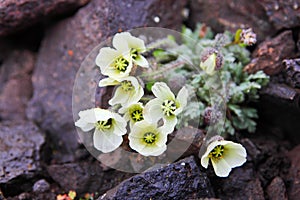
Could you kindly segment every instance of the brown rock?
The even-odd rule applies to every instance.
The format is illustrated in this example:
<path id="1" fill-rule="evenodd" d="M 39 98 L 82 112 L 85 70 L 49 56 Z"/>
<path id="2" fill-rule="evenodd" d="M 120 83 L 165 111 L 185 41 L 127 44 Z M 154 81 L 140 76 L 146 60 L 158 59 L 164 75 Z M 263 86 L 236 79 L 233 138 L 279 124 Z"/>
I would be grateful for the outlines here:
<path id="1" fill-rule="evenodd" d="M 88 192 L 93 192 L 98 191 L 100 194 L 111 188 L 115 186 L 123 180 L 131 176 L 132 175 L 121 172 L 116 171 L 112 169 L 108 172 L 103 171 L 102 167 L 100 167 L 100 162 L 80 162 L 78 163 L 70 163 L 59 165 L 52 165 L 48 166 L 47 170 L 52 179 L 56 181 L 65 191 L 74 190 L 78 193 L 81 194 Z"/>
<path id="2" fill-rule="evenodd" d="M 265 10 L 270 22 L 272 23 L 277 30 L 294 28 L 300 25 L 300 1 L 298 0 L 294 1 L 278 0 L 259 0 L 258 3 L 262 5 Z"/>
<path id="3" fill-rule="evenodd" d="M 284 183 L 282 179 L 279 177 L 275 177 L 267 188 L 267 194 L 270 200 L 287 200 L 286 188 Z"/>
<path id="4" fill-rule="evenodd" d="M 285 72 L 286 80 L 287 84 L 288 84 L 294 88 L 300 88 L 300 58 L 296 58 L 298 59 L 287 59 L 283 61 L 284 67 L 285 65 Z"/>
<path id="5" fill-rule="evenodd" d="M 295 44 L 293 40 L 293 36 L 292 31 L 285 31 L 279 35 L 274 38 L 267 40 L 260 44 L 253 54 L 253 58 L 249 64 L 245 68 L 245 70 L 250 73 L 254 73 L 262 69 L 266 74 L 271 75 L 275 75 L 282 71 L 284 67 L 282 63 L 283 59 L 291 58 L 296 55 L 295 52 Z"/>
<path id="6" fill-rule="evenodd" d="M 0 118 L 3 120 L 10 120 L 25 119 L 26 116 L 25 111 L 27 103 L 32 95 L 32 91 L 31 74 L 34 66 L 35 60 L 35 54 L 27 50 L 16 50 L 9 53 L 5 59 L 0 69 Z"/>
<path id="7" fill-rule="evenodd" d="M 261 41 L 268 35 L 274 34 L 272 25 L 268 22 L 268 18 L 263 7 L 258 3 L 260 1 L 250 1 L 244 0 L 238 1 L 226 0 L 222 1 L 214 0 L 190 0 L 190 16 L 188 21 L 193 25 L 199 22 L 205 23 L 213 28 L 217 32 L 222 32 L 225 30 L 229 30 L 235 32 L 239 28 L 252 28 L 256 32 L 258 36 L 258 40 Z"/>
<path id="8" fill-rule="evenodd" d="M 31 0 L 8 0 L 0 2 L 0 36 L 7 35 L 21 29 L 23 29 L 51 16 L 60 15 L 74 11 L 78 8 L 88 3 L 91 0 L 49 0 L 45 1 Z"/>
<path id="9" fill-rule="evenodd" d="M 299 199 L 300 193 L 300 155 L 299 153 L 300 149 L 300 145 L 298 145 L 287 154 L 288 156 L 291 160 L 291 166 L 289 175 L 291 183 L 291 184 L 288 191 L 288 195 L 289 199 L 294 200 L 295 200 Z"/>
<path id="10" fill-rule="evenodd" d="M 146 1 L 131 0 L 127 1 L 115 0 L 111 1 L 107 0 L 95 0 L 82 9 L 73 17 L 62 21 L 53 27 L 47 32 L 40 49 L 35 71 L 33 75 L 34 96 L 30 103 L 27 115 L 29 118 L 39 123 L 43 129 L 47 130 L 51 139 L 55 142 L 54 146 L 57 153 L 55 157 L 58 162 L 66 162 L 74 159 L 74 150 L 77 146 L 76 132 L 74 126 L 72 114 L 72 94 L 73 84 L 77 70 L 85 57 L 93 48 L 106 38 L 116 32 L 142 26 L 161 26 L 171 28 L 180 26 L 182 19 L 181 15 L 174 15 L 174 13 L 180 13 L 186 1 L 176 1 L 168 0 L 164 1 L 154 0 Z M 158 24 L 152 18 L 157 16 L 161 18 Z"/>
<path id="11" fill-rule="evenodd" d="M 15 121 L 3 122 L 0 125 L 0 188 L 2 188 L 5 195 L 10 196 L 18 194 L 23 190 L 27 190 L 30 186 L 29 182 L 41 171 L 41 159 L 40 152 L 45 141 L 44 135 L 40 131 L 38 127 L 31 122 L 23 121 Z M 18 187 L 16 187 L 16 183 L 18 183 Z"/>

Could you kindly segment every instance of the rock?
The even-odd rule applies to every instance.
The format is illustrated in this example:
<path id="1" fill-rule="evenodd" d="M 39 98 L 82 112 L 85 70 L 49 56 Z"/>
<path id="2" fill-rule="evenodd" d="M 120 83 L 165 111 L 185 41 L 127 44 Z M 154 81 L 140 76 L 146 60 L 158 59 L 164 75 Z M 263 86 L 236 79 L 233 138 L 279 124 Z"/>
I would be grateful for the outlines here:
<path id="1" fill-rule="evenodd" d="M 273 1 L 265 0 L 259 0 L 258 3 L 264 8 L 269 20 L 274 26 L 276 30 L 289 29 L 294 28 L 299 26 L 300 22 L 300 2 L 298 1 L 293 1 L 277 0 Z"/>
<path id="2" fill-rule="evenodd" d="M 35 70 L 33 76 L 34 95 L 27 111 L 27 117 L 36 122 L 45 130 L 49 133 L 49 138 L 53 141 L 55 153 L 53 162 L 60 163 L 74 161 L 74 152 L 78 145 L 72 114 L 72 93 L 73 85 L 76 73 L 82 61 L 94 47 L 111 35 L 121 30 L 127 30 L 135 27 L 152 26 L 161 26 L 169 28 L 181 27 L 182 15 L 174 15 L 174 13 L 180 13 L 184 6 L 185 1 L 176 0 L 178 1 L 167 0 L 162 2 L 157 0 L 144 1 L 130 0 L 125 2 L 120 0 L 96 0 L 91 2 L 83 8 L 79 10 L 74 17 L 63 20 L 54 26 L 47 32 L 40 49 Z M 152 18 L 156 16 L 161 17 L 158 24 Z"/>
<path id="3" fill-rule="evenodd" d="M 300 155 L 299 153 L 300 149 L 300 145 L 297 146 L 287 153 L 287 156 L 290 158 L 291 162 L 291 167 L 289 173 L 290 186 L 288 190 L 288 198 L 292 200 L 296 200 L 299 199 L 300 193 Z"/>
<path id="4" fill-rule="evenodd" d="M 90 0 L 58 0 L 60 1 L 54 0 L 43 1 L 31 0 L 7 0 L 0 3 L 0 36 L 3 36 L 25 28 L 31 26 L 35 23 L 39 22 L 52 16 L 55 16 L 73 12 L 78 8 L 88 3 Z"/>
<path id="5" fill-rule="evenodd" d="M 34 183 L 33 188 L 33 192 L 40 193 L 42 193 L 50 190 L 50 184 L 44 179 L 42 179 Z"/>
<path id="6" fill-rule="evenodd" d="M 260 5 L 258 0 L 252 1 L 243 0 L 239 1 L 226 0 L 222 1 L 214 0 L 190 0 L 189 3 L 190 15 L 188 21 L 193 27 L 198 22 L 204 23 L 213 28 L 214 32 L 222 32 L 225 30 L 229 30 L 235 32 L 239 28 L 252 28 L 258 36 L 258 41 L 261 41 L 265 39 L 267 35 L 271 35 L 274 34 L 274 28 L 269 22 L 263 6 Z"/>
<path id="7" fill-rule="evenodd" d="M 253 54 L 253 58 L 249 64 L 245 68 L 246 71 L 250 73 L 254 73 L 262 69 L 266 74 L 270 75 L 274 75 L 280 73 L 284 68 L 282 61 L 285 59 L 291 58 L 296 55 L 295 52 L 295 43 L 293 37 L 292 31 L 285 31 L 280 34 L 274 38 L 267 40 L 260 44 Z"/>
<path id="8" fill-rule="evenodd" d="M 5 120 L 18 120 L 26 118 L 25 108 L 32 95 L 32 91 L 31 74 L 34 67 L 35 61 L 35 54 L 30 51 L 26 50 L 14 50 L 9 53 L 3 62 L 1 66 L 0 71 L 0 119 Z"/>
<path id="9" fill-rule="evenodd" d="M 283 61 L 283 64 L 285 65 L 284 72 L 285 70 L 286 83 L 293 87 L 294 88 L 300 88 L 300 58 L 296 58 L 298 59 L 287 59 Z"/>
<path id="10" fill-rule="evenodd" d="M 300 120 L 300 93 L 298 90 L 291 87 L 285 84 L 271 83 L 265 88 L 261 91 L 261 95 L 260 100 L 258 106 L 258 112 L 260 119 L 260 123 L 265 126 L 272 127 L 276 127 L 280 132 L 284 133 L 284 136 L 289 138 L 292 143 L 296 144 L 300 142 L 300 136 L 295 130 L 300 130 L 300 124 L 298 123 Z"/>
<path id="11" fill-rule="evenodd" d="M 265 199 L 263 189 L 259 180 L 255 175 L 251 164 L 246 164 L 241 167 L 234 169 L 229 176 L 225 179 L 220 180 L 219 179 L 218 184 L 214 183 L 218 188 L 216 189 L 220 191 L 217 192 L 224 194 L 220 197 L 221 199 L 244 200 L 248 199 L 263 200 Z"/>
<path id="12" fill-rule="evenodd" d="M 267 194 L 270 200 L 287 200 L 286 188 L 284 183 L 282 179 L 279 177 L 275 177 L 267 188 Z"/>
<path id="13" fill-rule="evenodd" d="M 30 181 L 41 169 L 40 162 L 41 158 L 39 154 L 43 145 L 45 141 L 43 134 L 39 131 L 38 127 L 31 122 L 23 121 L 12 121 L 8 122 L 4 122 L 0 123 L 0 187 L 3 189 L 3 193 L 8 196 L 18 194 L 26 188 L 29 187 Z M 15 183 L 18 183 L 18 187 L 16 187 Z"/>
<path id="14" fill-rule="evenodd" d="M 75 190 L 78 194 L 82 194 L 88 192 L 104 192 L 109 189 L 113 187 L 129 176 L 131 174 L 128 174 L 111 170 L 108 172 L 104 172 L 100 166 L 100 162 L 88 162 L 84 161 L 86 162 L 70 163 L 58 165 L 51 165 L 47 167 L 47 170 L 52 179 L 56 181 L 61 187 L 64 191 Z"/>
<path id="15" fill-rule="evenodd" d="M 121 199 L 140 199 L 138 200 L 159 199 L 161 200 L 166 199 L 193 199 L 209 197 L 213 197 L 214 194 L 211 188 L 209 180 L 206 175 L 206 174 L 200 171 L 195 161 L 193 156 L 192 156 L 166 166 L 160 167 L 155 167 L 141 174 L 136 175 L 124 181 L 119 185 L 115 188 L 109 191 L 97 200 L 107 199 L 105 200 L 112 199 L 116 200 Z"/>

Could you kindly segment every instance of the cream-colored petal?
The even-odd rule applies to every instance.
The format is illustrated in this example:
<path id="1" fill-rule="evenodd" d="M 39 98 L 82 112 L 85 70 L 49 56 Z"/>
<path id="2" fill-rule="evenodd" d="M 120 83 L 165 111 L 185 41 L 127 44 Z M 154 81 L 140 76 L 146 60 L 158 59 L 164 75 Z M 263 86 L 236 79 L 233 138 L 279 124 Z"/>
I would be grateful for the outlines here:
<path id="1" fill-rule="evenodd" d="M 213 159 L 211 159 L 214 170 L 217 176 L 222 177 L 227 177 L 229 174 L 231 170 L 231 168 L 225 160 L 221 158 L 222 159 L 217 160 Z"/>
<path id="2" fill-rule="evenodd" d="M 167 146 L 167 145 L 160 146 L 154 145 L 146 145 L 142 150 L 141 148 L 138 152 L 142 155 L 147 156 L 157 156 L 161 155 L 165 150 L 166 152 Z"/>
<path id="3" fill-rule="evenodd" d="M 205 168 L 207 168 L 209 163 L 209 159 L 208 156 L 204 157 L 203 155 L 201 158 L 201 165 Z"/>
<path id="4" fill-rule="evenodd" d="M 209 153 L 217 146 L 220 145 L 220 141 L 215 141 L 211 142 L 208 146 L 206 151 L 202 157 L 208 157 Z"/>
<path id="5" fill-rule="evenodd" d="M 158 129 L 158 136 L 157 134 L 158 139 L 155 143 L 157 146 L 161 146 L 166 145 L 167 139 L 167 133 L 164 133 L 164 131 L 161 127 L 159 128 Z"/>
<path id="6" fill-rule="evenodd" d="M 114 95 L 113 96 L 109 101 L 109 104 L 113 106 L 114 105 L 123 103 L 125 98 L 128 98 L 126 92 L 125 93 L 121 87 L 118 87 L 115 91 Z"/>
<path id="7" fill-rule="evenodd" d="M 121 33 L 117 33 L 113 38 L 112 43 L 115 48 L 124 53 L 124 52 L 128 52 L 129 54 L 130 50 L 130 49 L 128 45 L 128 39 L 131 35 L 127 32 L 123 32 Z"/>
<path id="8" fill-rule="evenodd" d="M 212 75 L 215 73 L 216 59 L 216 53 L 215 55 L 214 53 L 210 55 L 205 61 L 200 63 L 200 66 L 207 74 Z"/>
<path id="9" fill-rule="evenodd" d="M 136 49 L 137 49 L 139 53 L 142 53 L 146 51 L 146 48 L 143 40 L 131 35 L 130 35 L 127 40 L 129 48 Z"/>
<path id="10" fill-rule="evenodd" d="M 139 101 L 140 101 L 140 100 L 144 94 L 144 92 L 143 88 L 139 86 L 135 91 L 130 92 L 128 99 L 128 101 L 124 103 L 124 106 L 127 106 L 131 104 L 136 103 Z"/>
<path id="11" fill-rule="evenodd" d="M 226 149 L 227 149 L 232 152 L 234 151 L 237 154 L 244 157 L 247 157 L 246 149 L 240 144 L 229 141 L 227 141 L 226 145 L 224 145 Z"/>
<path id="12" fill-rule="evenodd" d="M 171 100 L 175 101 L 175 97 L 171 90 L 170 89 L 167 85 L 166 83 L 162 82 L 156 82 L 152 87 L 152 91 L 154 95 L 158 98 L 163 101 L 166 100 Z"/>
<path id="13" fill-rule="evenodd" d="M 114 117 L 112 112 L 111 111 L 99 108 L 95 108 L 94 111 L 95 109 L 95 113 L 96 121 L 104 121 Z"/>
<path id="14" fill-rule="evenodd" d="M 126 128 L 127 124 L 124 118 L 123 119 L 120 115 L 116 114 L 114 116 L 114 134 L 121 136 L 125 134 L 126 134 L 127 130 Z"/>
<path id="15" fill-rule="evenodd" d="M 93 139 L 94 145 L 95 148 L 105 153 L 111 152 L 118 148 L 121 144 L 123 140 L 122 136 L 120 136 L 113 134 L 110 133 L 108 134 L 104 132 L 99 131 L 96 129 L 94 133 Z"/>
<path id="16" fill-rule="evenodd" d="M 94 127 L 95 129 L 95 127 L 94 123 L 89 123 L 84 120 L 84 119 L 81 118 L 75 122 L 75 126 L 79 127 L 79 129 L 80 127 L 82 131 L 87 132 L 93 129 Z"/>
<path id="17" fill-rule="evenodd" d="M 143 149 L 144 149 L 146 145 L 143 141 L 142 143 L 142 139 L 134 136 L 137 136 L 133 134 L 129 134 L 128 138 L 129 140 L 129 146 L 134 150 L 138 152 L 139 152 Z"/>
<path id="18" fill-rule="evenodd" d="M 95 110 L 97 109 L 93 108 L 91 109 L 89 109 L 81 111 L 78 113 L 79 117 L 85 121 L 85 122 L 89 123 L 93 123 L 97 122 L 96 116 L 95 114 Z"/>
<path id="19" fill-rule="evenodd" d="M 110 86 L 119 85 L 120 83 L 120 82 L 116 80 L 109 77 L 107 78 L 103 78 L 105 79 L 100 80 L 98 86 L 101 87 Z"/>
<path id="20" fill-rule="evenodd" d="M 156 123 L 164 116 L 161 107 L 162 101 L 160 99 L 156 98 L 151 100 L 145 105 L 143 116 L 144 115 L 144 120 L 151 122 Z"/>
<path id="21" fill-rule="evenodd" d="M 104 47 L 102 48 L 101 48 L 99 53 L 96 58 L 96 65 L 100 67 L 101 72 L 106 71 L 106 67 L 107 69 L 112 63 L 115 59 L 116 58 L 120 55 L 120 52 L 112 48 L 108 47 Z"/>
<path id="22" fill-rule="evenodd" d="M 185 108 L 187 104 L 188 94 L 188 89 L 187 91 L 186 87 L 183 87 L 178 93 L 176 100 L 176 102 L 180 103 L 179 104 L 179 108 L 176 109 L 174 113 L 176 114 L 174 115 L 177 115 L 181 113 L 184 108 Z"/>
<path id="23" fill-rule="evenodd" d="M 227 150 L 225 154 L 224 152 L 224 159 L 228 164 L 229 166 L 230 164 L 231 168 L 237 167 L 242 165 L 247 161 L 246 157 L 244 157 L 240 155 L 236 152 L 235 151 L 231 152 L 227 152 Z"/>
<path id="24" fill-rule="evenodd" d="M 148 68 L 149 66 L 149 64 L 147 60 L 144 56 L 140 55 L 138 55 L 138 57 L 134 60 L 135 64 L 136 64 L 141 67 Z"/>
<path id="25" fill-rule="evenodd" d="M 164 118 L 164 124 L 162 128 L 165 134 L 168 134 L 173 132 L 177 123 L 178 120 L 177 120 L 176 116 L 172 116 L 170 117 Z"/>

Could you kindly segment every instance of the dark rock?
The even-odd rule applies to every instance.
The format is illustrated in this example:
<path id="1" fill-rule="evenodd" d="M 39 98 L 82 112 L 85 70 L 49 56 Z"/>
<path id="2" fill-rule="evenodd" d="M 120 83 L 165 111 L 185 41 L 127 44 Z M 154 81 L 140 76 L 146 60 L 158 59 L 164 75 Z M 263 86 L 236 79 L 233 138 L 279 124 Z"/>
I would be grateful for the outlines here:
<path id="1" fill-rule="evenodd" d="M 0 70 L 0 118 L 3 120 L 13 120 L 24 119 L 26 118 L 25 109 L 28 102 L 32 95 L 32 91 L 31 74 L 34 66 L 35 60 L 35 54 L 29 51 L 25 50 L 16 50 L 10 52 L 5 59 L 2 64 Z"/>
<path id="2" fill-rule="evenodd" d="M 219 180 L 219 184 L 223 187 L 219 187 L 215 190 L 224 195 L 220 196 L 221 199 L 242 200 L 254 199 L 257 200 L 264 200 L 264 194 L 263 189 L 261 185 L 261 183 L 257 177 L 255 177 L 255 172 L 253 171 L 253 167 L 251 164 L 247 164 L 242 167 L 241 167 L 234 169 L 229 176 L 225 179 Z"/>
<path id="3" fill-rule="evenodd" d="M 267 0 L 259 0 L 258 3 L 262 5 L 265 10 L 270 22 L 272 23 L 277 30 L 288 29 L 298 27 L 300 24 L 300 2 L 298 1 L 272 0 L 273 1 Z"/>
<path id="4" fill-rule="evenodd" d="M 287 154 L 291 161 L 291 167 L 289 172 L 290 186 L 288 190 L 288 198 L 292 200 L 296 200 L 299 199 L 300 193 L 300 155 L 299 153 L 300 149 L 300 145 L 299 145 L 295 147 L 295 148 L 288 152 L 288 154 Z"/>
<path id="5" fill-rule="evenodd" d="M 33 192 L 40 193 L 46 192 L 46 191 L 50 190 L 50 184 L 44 179 L 42 179 L 34 183 L 33 188 Z"/>
<path id="6" fill-rule="evenodd" d="M 258 107 L 258 113 L 260 117 L 260 124 L 270 127 L 276 127 L 280 132 L 284 133 L 284 136 L 289 138 L 292 143 L 296 144 L 300 142 L 300 135 L 295 130 L 300 130 L 300 124 L 298 123 L 300 120 L 300 93 L 298 89 L 295 89 L 285 84 L 270 83 L 266 88 L 261 91 L 261 96 L 260 101 Z"/>
<path id="7" fill-rule="evenodd" d="M 47 170 L 52 179 L 56 181 L 61 187 L 64 191 L 75 190 L 78 194 L 82 194 L 88 192 L 102 192 L 102 193 L 116 185 L 126 178 L 128 178 L 130 174 L 128 174 L 111 170 L 104 173 L 104 172 L 99 162 L 80 162 L 78 163 L 72 163 L 57 165 L 51 165 L 47 167 Z"/>
<path id="8" fill-rule="evenodd" d="M 174 13 L 180 13 L 184 6 L 185 1 L 179 1 L 165 0 L 167 1 L 151 0 L 146 2 L 135 0 L 126 1 L 116 0 L 111 1 L 107 0 L 96 0 L 91 2 L 83 8 L 73 17 L 62 21 L 53 27 L 47 32 L 40 49 L 35 70 L 33 76 L 34 95 L 31 101 L 27 114 L 28 117 L 36 122 L 45 130 L 49 133 L 49 138 L 53 141 L 55 141 L 54 146 L 55 153 L 54 158 L 56 162 L 66 162 L 74 160 L 74 152 L 78 145 L 72 114 L 72 93 L 73 85 L 76 73 L 81 63 L 87 54 L 97 45 L 109 36 L 121 30 L 127 30 L 135 27 L 154 26 L 161 26 L 171 28 L 179 27 L 181 23 L 182 19 L 181 15 L 174 15 Z M 154 22 L 153 17 L 160 17 L 160 23 Z"/>
<path id="9" fill-rule="evenodd" d="M 288 59 L 283 61 L 283 62 L 285 66 L 285 72 L 286 80 L 287 84 L 288 84 L 294 88 L 300 88 L 300 58 L 296 59 Z"/>
<path id="10" fill-rule="evenodd" d="M 39 130 L 37 126 L 30 122 L 22 121 L 12 121 L 3 123 L 0 124 L 0 186 L 4 194 L 9 196 L 13 194 L 17 194 L 19 193 L 30 184 L 29 180 L 33 178 L 41 169 L 40 162 L 40 157 L 39 153 L 45 141 L 43 134 Z M 18 184 L 17 188 L 14 184 Z"/>
<path id="11" fill-rule="evenodd" d="M 291 58 L 296 55 L 295 50 L 295 43 L 293 37 L 292 31 L 285 31 L 279 35 L 274 38 L 267 40 L 260 44 L 253 54 L 253 58 L 249 64 L 245 68 L 246 71 L 250 73 L 254 73 L 262 69 L 266 74 L 270 75 L 274 75 L 280 73 L 284 68 L 282 61 L 285 59 Z"/>
<path id="12" fill-rule="evenodd" d="M 115 188 L 109 191 L 98 199 L 112 199 L 116 200 L 121 199 L 136 199 L 140 200 L 159 199 L 161 200 L 166 199 L 193 199 L 209 197 L 213 197 L 214 195 L 210 185 L 209 179 L 207 178 L 206 174 L 200 171 L 195 161 L 193 156 L 184 159 L 179 161 L 175 163 L 162 167 L 155 167 L 151 170 L 145 172 L 141 174 L 136 175 L 129 179 L 123 182 Z"/>
<path id="13" fill-rule="evenodd" d="M 279 177 L 275 177 L 267 188 L 267 194 L 269 199 L 272 200 L 287 200 L 286 188 L 284 183 L 282 179 Z"/>
<path id="14" fill-rule="evenodd" d="M 253 28 L 254 32 L 258 34 L 258 40 L 261 41 L 265 39 L 267 35 L 271 35 L 274 34 L 273 30 L 273 26 L 269 23 L 268 18 L 263 7 L 258 3 L 260 2 L 256 0 L 251 2 L 246 0 L 237 1 L 227 0 L 222 1 L 214 0 L 189 0 L 190 16 L 188 22 L 194 26 L 197 22 L 202 22 L 208 25 L 213 28 L 217 32 L 222 32 L 225 30 L 229 30 L 235 32 L 239 28 Z"/>
<path id="15" fill-rule="evenodd" d="M 23 29 L 47 18 L 72 12 L 78 8 L 88 3 L 90 0 L 58 0 L 60 1 L 54 0 L 43 1 L 31 0 L 8 0 L 0 2 L 0 37 L 14 32 L 18 30 Z"/>

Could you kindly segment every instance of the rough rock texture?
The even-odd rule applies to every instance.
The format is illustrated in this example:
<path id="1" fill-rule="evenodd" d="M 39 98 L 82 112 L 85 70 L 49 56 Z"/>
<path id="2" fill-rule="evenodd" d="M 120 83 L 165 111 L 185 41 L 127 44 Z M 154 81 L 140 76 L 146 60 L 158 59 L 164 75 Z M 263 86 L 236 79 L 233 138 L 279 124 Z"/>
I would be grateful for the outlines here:
<path id="1" fill-rule="evenodd" d="M 260 44 L 253 54 L 253 58 L 249 64 L 244 69 L 250 73 L 253 73 L 257 71 L 262 70 L 269 75 L 273 75 L 277 74 L 283 70 L 284 68 L 282 61 L 285 59 L 291 58 L 296 55 L 295 43 L 293 37 L 292 31 L 286 31 L 273 38 L 267 40 Z"/>
<path id="2" fill-rule="evenodd" d="M 40 170 L 40 157 L 39 153 L 45 141 L 43 134 L 39 130 L 37 126 L 30 122 L 22 121 L 13 121 L 0 123 L 0 187 L 5 194 L 11 195 L 5 191 L 10 191 L 18 194 L 18 191 L 24 189 L 29 184 L 28 179 L 32 179 L 36 172 Z M 19 183 L 17 189 L 14 184 L 16 184 Z M 14 190 L 11 190 L 13 186 Z"/>
<path id="3" fill-rule="evenodd" d="M 299 145 L 295 147 L 295 148 L 288 152 L 288 156 L 291 160 L 291 167 L 289 172 L 289 176 L 291 184 L 288 191 L 288 195 L 289 199 L 294 200 L 295 200 L 299 199 L 300 193 L 300 155 L 299 153 L 300 149 L 300 145 Z"/>
<path id="4" fill-rule="evenodd" d="M 160 199 L 160 200 L 169 199 L 179 200 L 186 199 L 193 199 L 209 197 L 213 197 L 214 195 L 211 189 L 209 180 L 205 173 L 201 172 L 196 164 L 193 156 L 191 156 L 172 164 L 162 167 L 157 167 L 150 170 L 141 174 L 136 175 L 129 179 L 123 182 L 115 188 L 109 191 L 97 200 L 106 199 L 112 199 L 116 200 L 120 199 L 135 199 L 139 200 Z"/>
<path id="5" fill-rule="evenodd" d="M 84 161 L 86 162 L 70 163 L 58 165 L 51 165 L 47 167 L 47 170 L 52 179 L 56 181 L 61 187 L 64 191 L 75 190 L 79 194 L 90 192 L 96 192 L 103 193 L 107 190 L 115 186 L 123 180 L 131 175 L 113 170 L 108 171 L 104 171 L 99 162 L 90 162 Z"/>
<path id="6" fill-rule="evenodd" d="M 73 160 L 73 152 L 77 145 L 76 132 L 74 126 L 72 115 L 72 108 L 71 104 L 73 83 L 77 71 L 81 63 L 87 54 L 97 45 L 107 37 L 120 30 L 125 30 L 136 27 L 145 26 L 160 26 L 172 28 L 179 27 L 181 23 L 182 19 L 181 15 L 174 15 L 174 13 L 180 13 L 186 1 L 179 1 L 165 0 L 167 1 L 152 0 L 147 2 L 135 0 L 126 1 L 116 0 L 111 1 L 107 0 L 96 0 L 91 2 L 83 8 L 73 17 L 62 21 L 57 24 L 48 31 L 42 44 L 39 53 L 35 70 L 33 76 L 34 96 L 30 103 L 27 115 L 27 117 L 39 123 L 43 129 L 47 130 L 51 139 L 57 144 L 55 148 L 58 153 L 54 156 L 58 162 L 65 162 Z M 159 23 L 154 22 L 153 17 L 162 16 Z M 134 12 L 129 11 L 134 10 Z"/>
<path id="7" fill-rule="evenodd" d="M 269 20 L 274 26 L 277 30 L 280 30 L 286 28 L 286 29 L 290 28 L 294 28 L 300 25 L 300 4 L 299 0 L 292 1 L 280 0 L 258 0 L 257 2 L 262 5 L 269 19 Z"/>
<path id="8" fill-rule="evenodd" d="M 0 71 L 0 119 L 5 120 L 12 120 L 25 119 L 26 115 L 25 110 L 27 104 L 32 95 L 32 91 L 31 74 L 34 66 L 35 60 L 35 54 L 27 50 L 16 50 L 10 52 L 5 58 L 1 66 Z"/>
<path id="9" fill-rule="evenodd" d="M 283 61 L 285 68 L 284 72 L 285 72 L 286 83 L 290 85 L 291 87 L 300 89 L 300 58 L 296 58 L 298 59 L 287 59 Z"/>
<path id="10" fill-rule="evenodd" d="M 300 117 L 300 93 L 299 89 L 295 89 L 283 83 L 273 83 L 271 82 L 266 88 L 261 91 L 261 96 L 260 101 L 258 105 L 258 109 L 260 120 L 260 124 L 270 127 L 276 127 L 277 131 L 284 133 L 285 137 L 288 137 L 292 143 L 296 144 L 300 142 L 300 136 L 296 130 L 300 130 L 300 123 L 299 125 Z"/>
<path id="11" fill-rule="evenodd" d="M 268 35 L 273 35 L 274 33 L 272 25 L 268 22 L 268 18 L 263 7 L 257 1 L 239 0 L 226 0 L 222 1 L 214 0 L 190 0 L 189 3 L 190 12 L 189 23 L 194 25 L 198 22 L 203 22 L 210 26 L 217 32 L 223 32 L 224 30 L 228 30 L 235 31 L 239 28 L 244 28 L 251 27 L 256 32 L 258 36 L 258 40 L 261 41 Z"/>
<path id="12" fill-rule="evenodd" d="M 230 176 L 225 180 L 221 181 L 222 183 L 222 189 L 221 189 L 224 196 L 220 196 L 222 200 L 223 199 L 229 199 L 234 200 L 232 199 L 241 200 L 253 199 L 258 200 L 264 200 L 264 194 L 263 189 L 261 185 L 261 183 L 258 178 L 253 178 L 255 175 L 251 165 L 246 165 L 241 168 L 237 168 L 231 172 Z"/>
<path id="13" fill-rule="evenodd" d="M 272 200 L 287 200 L 286 188 L 284 183 L 281 177 L 275 177 L 267 188 L 267 194 L 269 199 Z"/>
<path id="14" fill-rule="evenodd" d="M 14 32 L 18 30 L 23 29 L 29 26 L 31 26 L 35 23 L 47 18 L 51 16 L 60 15 L 74 11 L 78 8 L 84 5 L 91 0 L 49 0 L 45 1 L 31 0 L 6 0 L 0 2 L 0 37 Z"/>

